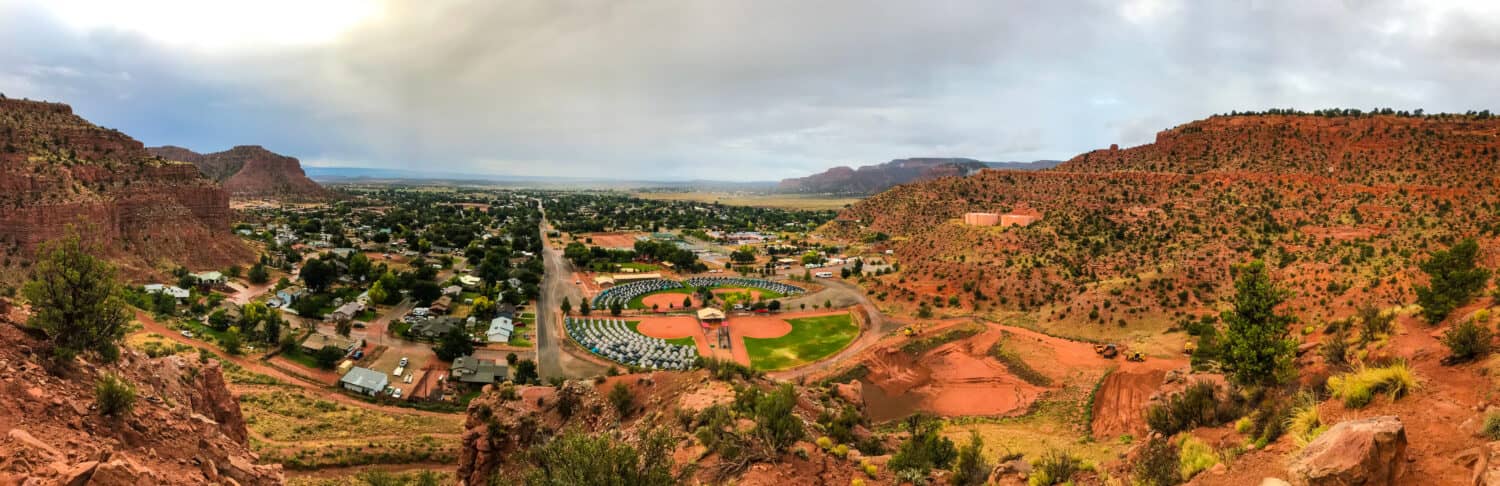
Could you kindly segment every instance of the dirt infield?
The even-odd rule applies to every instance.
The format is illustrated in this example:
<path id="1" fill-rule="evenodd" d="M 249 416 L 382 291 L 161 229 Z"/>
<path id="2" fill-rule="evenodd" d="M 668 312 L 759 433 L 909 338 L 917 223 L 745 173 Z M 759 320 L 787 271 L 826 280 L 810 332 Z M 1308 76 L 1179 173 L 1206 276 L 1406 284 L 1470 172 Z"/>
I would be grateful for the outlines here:
<path id="1" fill-rule="evenodd" d="M 636 241 L 636 237 L 642 233 L 626 232 L 610 232 L 608 233 L 594 233 L 581 235 L 591 239 L 594 245 L 606 248 L 623 249 L 629 249 L 633 248 Z"/>
<path id="2" fill-rule="evenodd" d="M 683 309 L 682 305 L 685 299 L 691 297 L 687 294 L 668 292 L 663 292 L 646 296 L 642 298 L 642 302 L 646 309 L 652 309 L 654 305 L 658 312 L 666 312 L 674 310 Z M 695 308 L 702 305 L 697 298 L 693 298 L 693 304 L 691 308 Z"/>
<path id="3" fill-rule="evenodd" d="M 728 318 L 732 348 L 728 350 L 711 347 L 709 338 L 701 331 L 697 319 L 690 316 L 640 316 L 637 331 L 647 336 L 668 339 L 682 338 L 691 336 L 696 344 L 700 355 L 720 359 L 731 359 L 746 366 L 750 365 L 750 357 L 744 346 L 744 338 L 764 339 L 780 337 L 792 332 L 792 325 L 786 320 L 839 314 L 849 312 L 846 310 L 833 311 L 801 312 L 772 315 L 733 315 Z M 680 300 L 681 294 L 677 294 Z"/>

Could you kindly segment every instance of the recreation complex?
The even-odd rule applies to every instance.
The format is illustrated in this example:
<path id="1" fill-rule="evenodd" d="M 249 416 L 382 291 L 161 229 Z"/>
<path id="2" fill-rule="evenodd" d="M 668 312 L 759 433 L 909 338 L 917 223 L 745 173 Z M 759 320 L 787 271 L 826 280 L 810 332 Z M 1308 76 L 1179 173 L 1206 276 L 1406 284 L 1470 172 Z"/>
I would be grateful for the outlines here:
<path id="1" fill-rule="evenodd" d="M 678 370 L 691 368 L 698 356 L 733 361 L 762 370 L 786 370 L 826 359 L 847 347 L 860 333 L 860 323 L 848 309 L 819 309 L 782 312 L 784 302 L 809 296 L 807 289 L 797 285 L 764 279 L 721 276 L 699 276 L 682 280 L 654 279 L 631 282 L 603 289 L 589 300 L 594 312 L 609 313 L 606 309 L 619 308 L 619 314 L 601 318 L 575 314 L 564 318 L 567 337 L 590 353 L 616 363 L 636 368 Z"/>

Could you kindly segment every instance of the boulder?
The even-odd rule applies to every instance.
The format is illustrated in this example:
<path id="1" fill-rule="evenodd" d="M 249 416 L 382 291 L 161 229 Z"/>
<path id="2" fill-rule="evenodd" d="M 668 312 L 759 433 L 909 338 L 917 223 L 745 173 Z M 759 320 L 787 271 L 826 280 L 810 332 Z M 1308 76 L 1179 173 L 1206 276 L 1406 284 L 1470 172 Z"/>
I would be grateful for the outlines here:
<path id="1" fill-rule="evenodd" d="M 863 384 L 856 380 L 847 383 L 835 384 L 834 389 L 836 395 L 858 408 L 863 408 Z"/>
<path id="2" fill-rule="evenodd" d="M 1405 470 L 1407 441 L 1404 426 L 1397 416 L 1384 416 L 1358 420 L 1341 422 L 1322 434 L 1295 457 L 1288 470 L 1292 483 L 1301 486 L 1393 485 Z"/>

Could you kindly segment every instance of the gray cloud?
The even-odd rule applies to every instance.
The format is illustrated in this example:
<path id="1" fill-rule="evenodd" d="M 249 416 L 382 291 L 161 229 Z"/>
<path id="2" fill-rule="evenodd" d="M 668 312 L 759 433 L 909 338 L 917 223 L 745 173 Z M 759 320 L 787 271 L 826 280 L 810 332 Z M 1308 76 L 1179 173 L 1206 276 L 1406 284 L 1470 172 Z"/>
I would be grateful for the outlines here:
<path id="1" fill-rule="evenodd" d="M 258 46 L 229 50 L 185 49 L 128 29 L 72 30 L 39 5 L 0 3 L 0 44 L 20 49 L 0 49 L 0 93 L 70 102 L 84 115 L 154 144 L 171 143 L 207 150 L 254 142 L 317 163 L 538 175 L 764 180 L 799 175 L 833 165 L 855 165 L 908 156 L 963 156 L 994 160 L 1065 158 L 1092 148 L 1147 142 L 1156 131 L 1217 112 L 1275 107 L 1382 106 L 1458 111 L 1496 107 L 1500 11 L 1484 3 L 1402 2 L 1200 2 L 1156 0 L 1078 2 L 714 1 L 575 2 L 539 1 L 392 2 L 375 18 L 325 44 Z"/>

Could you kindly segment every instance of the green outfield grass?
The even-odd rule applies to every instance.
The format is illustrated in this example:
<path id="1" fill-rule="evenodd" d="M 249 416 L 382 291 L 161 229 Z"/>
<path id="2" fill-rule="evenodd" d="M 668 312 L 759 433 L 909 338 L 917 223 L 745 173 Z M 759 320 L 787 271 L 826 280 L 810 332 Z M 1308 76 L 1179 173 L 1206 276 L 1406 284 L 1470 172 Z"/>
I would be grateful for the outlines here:
<path id="1" fill-rule="evenodd" d="M 794 328 L 785 336 L 767 339 L 745 338 L 745 347 L 750 357 L 752 367 L 758 370 L 781 370 L 820 360 L 836 353 L 848 346 L 859 335 L 859 329 L 849 313 L 834 315 L 787 320 Z"/>

